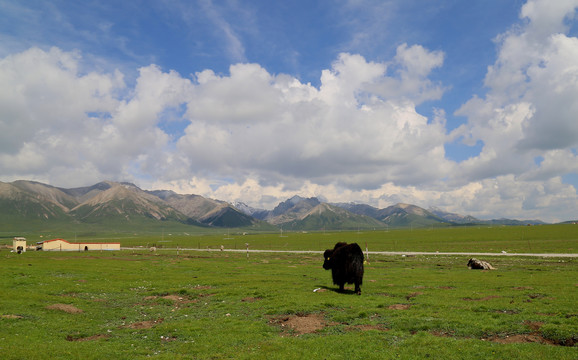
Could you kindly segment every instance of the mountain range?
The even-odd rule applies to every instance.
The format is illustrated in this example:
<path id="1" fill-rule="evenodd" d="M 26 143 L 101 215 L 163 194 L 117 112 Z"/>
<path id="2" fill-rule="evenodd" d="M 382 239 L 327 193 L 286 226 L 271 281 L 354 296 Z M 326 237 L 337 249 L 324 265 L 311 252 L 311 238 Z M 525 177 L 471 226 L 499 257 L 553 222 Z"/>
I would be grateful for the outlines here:
<path id="1" fill-rule="evenodd" d="M 484 221 L 472 217 L 449 213 L 437 208 L 424 209 L 410 204 L 398 204 L 382 209 L 363 204 L 347 203 L 325 203 L 314 197 L 306 198 L 295 196 L 279 204 L 272 210 L 255 209 L 243 203 L 229 203 L 196 195 L 182 195 L 169 190 L 145 191 L 131 183 L 104 181 L 91 186 L 66 189 L 32 181 L 20 180 L 9 183 L 0 182 L 0 231 L 21 231 L 23 227 L 28 228 L 68 226 L 85 226 L 113 228 L 156 228 L 167 225 L 189 228 L 239 228 L 266 231 L 275 231 L 280 228 L 287 230 L 344 230 L 377 229 L 391 227 L 419 227 L 473 224 L 502 224 L 506 225 L 541 224 L 540 220 L 522 221 L 505 219 Z"/>

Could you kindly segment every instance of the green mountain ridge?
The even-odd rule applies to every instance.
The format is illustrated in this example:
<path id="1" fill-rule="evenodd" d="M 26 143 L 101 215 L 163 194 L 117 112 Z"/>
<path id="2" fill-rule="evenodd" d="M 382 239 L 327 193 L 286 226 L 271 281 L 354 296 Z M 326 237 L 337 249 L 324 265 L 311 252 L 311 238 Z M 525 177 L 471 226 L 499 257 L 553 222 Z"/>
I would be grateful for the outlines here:
<path id="1" fill-rule="evenodd" d="M 272 210 L 253 209 L 241 203 L 236 207 L 224 201 L 209 199 L 199 195 L 181 195 L 169 190 L 144 191 L 133 184 L 104 181 L 91 186 L 67 189 L 31 181 L 19 180 L 11 183 L 0 182 L 0 231 L 20 231 L 24 229 L 54 228 L 65 227 L 72 229 L 85 227 L 119 229 L 129 231 L 133 229 L 156 229 L 168 227 L 183 229 L 189 231 L 224 228 L 240 228 L 261 231 L 274 231 L 280 228 L 296 231 L 348 230 L 414 227 L 447 226 L 484 224 L 493 225 L 504 225 L 541 224 L 540 220 L 524 221 L 503 219 L 484 221 L 472 217 L 449 213 L 436 208 L 427 210 L 415 205 L 399 203 L 382 209 L 363 204 L 331 204 L 322 202 L 318 199 L 295 196 L 281 203 Z"/>
<path id="2" fill-rule="evenodd" d="M 283 228 L 289 230 L 321 230 L 325 229 L 336 230 L 380 229 L 387 227 L 384 223 L 365 215 L 358 215 L 338 207 L 324 203 L 320 203 L 304 215 L 299 219 L 293 220 L 282 224 Z"/>
<path id="3" fill-rule="evenodd" d="M 142 190 L 133 184 L 127 183 L 103 182 L 88 187 L 69 189 L 62 189 L 40 183 L 20 180 L 12 183 L 0 183 L 0 231 L 13 231 L 25 229 L 56 228 L 61 227 L 80 228 L 84 225 L 95 227 L 117 229 L 131 229 L 163 227 L 168 225 L 187 228 L 191 231 L 212 227 L 245 226 L 259 227 L 259 221 L 252 219 L 237 211 L 215 211 L 214 207 L 210 207 L 198 219 L 184 214 L 159 197 Z M 212 212 L 208 220 L 201 218 Z M 226 219 L 219 219 L 222 215 Z"/>

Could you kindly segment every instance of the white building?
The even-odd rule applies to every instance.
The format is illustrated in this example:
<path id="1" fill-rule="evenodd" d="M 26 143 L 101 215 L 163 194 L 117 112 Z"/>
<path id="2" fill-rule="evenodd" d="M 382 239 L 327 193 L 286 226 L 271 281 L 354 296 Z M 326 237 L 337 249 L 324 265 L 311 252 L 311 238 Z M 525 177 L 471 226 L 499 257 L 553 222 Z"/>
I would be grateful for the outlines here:
<path id="1" fill-rule="evenodd" d="M 53 240 L 48 240 L 38 243 L 37 250 L 50 251 L 87 251 L 104 250 L 108 251 L 115 250 L 120 250 L 120 243 L 95 243 L 91 242 L 75 243 L 71 243 L 65 240 L 61 239 L 51 239 Z"/>
<path id="2" fill-rule="evenodd" d="M 16 252 L 21 253 L 26 251 L 26 246 L 27 248 L 26 242 L 26 238 L 22 237 L 14 237 L 13 242 L 13 251 Z"/>

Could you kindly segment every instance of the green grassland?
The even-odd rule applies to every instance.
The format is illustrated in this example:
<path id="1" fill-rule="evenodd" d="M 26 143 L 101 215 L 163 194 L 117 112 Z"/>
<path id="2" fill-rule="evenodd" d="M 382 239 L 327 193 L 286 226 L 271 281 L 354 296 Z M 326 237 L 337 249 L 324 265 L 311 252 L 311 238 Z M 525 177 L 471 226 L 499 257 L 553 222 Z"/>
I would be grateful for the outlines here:
<path id="1" fill-rule="evenodd" d="M 206 229 L 196 232 L 186 232 L 181 228 L 168 227 L 159 231 L 150 231 L 145 228 L 136 228 L 129 231 L 118 232 L 89 229 L 81 229 L 77 231 L 64 230 L 58 231 L 53 230 L 15 233 L 0 233 L 0 244 L 10 245 L 12 241 L 12 236 L 25 236 L 30 243 L 56 238 L 62 238 L 72 242 L 77 241 L 120 242 L 122 247 L 142 247 L 172 248 L 217 249 L 222 245 L 228 249 L 243 249 L 248 242 L 250 249 L 279 250 L 322 250 L 333 247 L 336 241 L 358 242 L 364 250 L 367 245 L 368 251 L 414 251 L 469 252 L 550 253 L 578 253 L 578 225 L 564 224 L 566 225 L 452 227 L 366 231 L 288 232 L 268 233 L 252 232 L 247 229 Z"/>
<path id="2" fill-rule="evenodd" d="M 115 252 L 29 252 L 19 255 L 0 249 L 0 353 L 3 359 L 294 359 L 310 358 L 331 359 L 507 359 L 578 359 L 578 307 L 578 269 L 575 258 L 494 257 L 487 259 L 498 269 L 491 271 L 468 270 L 466 256 L 394 256 L 372 255 L 366 269 L 361 296 L 336 292 L 329 272 L 322 269 L 321 254 L 217 252 L 184 250 L 151 252 L 146 249 Z M 427 231 L 375 233 L 291 234 L 281 237 L 277 234 L 183 236 L 174 234 L 182 245 L 208 247 L 227 241 L 230 247 L 250 241 L 252 248 L 323 249 L 340 240 L 358 241 L 378 250 L 473 250 L 480 237 L 492 234 L 492 238 L 477 246 L 482 250 L 575 252 L 576 241 L 568 227 L 542 234 L 542 227 L 531 228 L 479 229 L 449 229 L 428 240 Z M 131 238 L 133 246 L 151 242 L 155 237 L 135 238 Z"/>

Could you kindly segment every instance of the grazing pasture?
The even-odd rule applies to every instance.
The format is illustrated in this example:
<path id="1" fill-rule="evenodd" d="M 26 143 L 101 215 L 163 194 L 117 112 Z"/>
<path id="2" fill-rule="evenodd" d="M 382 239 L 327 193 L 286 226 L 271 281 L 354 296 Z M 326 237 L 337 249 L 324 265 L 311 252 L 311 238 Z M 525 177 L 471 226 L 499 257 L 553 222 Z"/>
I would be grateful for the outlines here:
<path id="1" fill-rule="evenodd" d="M 497 270 L 488 271 L 467 269 L 468 256 L 396 256 L 372 255 L 365 267 L 363 296 L 337 292 L 329 273 L 322 268 L 322 254 L 260 253 L 172 250 L 151 252 L 144 248 L 117 252 L 28 252 L 21 255 L 0 249 L 0 353 L 4 359 L 101 359 L 105 358 L 208 359 L 296 359 L 303 358 L 336 359 L 421 359 L 425 358 L 464 359 L 514 358 L 521 359 L 578 359 L 578 307 L 578 270 L 576 258 L 493 257 L 488 259 Z M 467 234 L 467 229 L 450 229 L 431 243 L 412 239 L 384 240 L 385 244 L 377 244 L 377 238 L 355 233 L 323 234 L 300 234 L 300 239 L 281 238 L 277 235 L 248 235 L 236 240 L 240 245 L 250 236 L 251 247 L 322 250 L 338 241 L 367 242 L 372 250 L 473 250 L 473 240 L 457 236 Z M 576 239 L 553 240 L 547 249 L 528 228 L 526 235 L 534 252 L 552 252 L 575 252 Z M 496 229 L 496 250 L 527 252 L 520 227 L 511 243 Z M 495 244 L 486 242 L 479 250 L 486 251 Z M 133 238 L 135 246 L 151 240 Z M 213 237 L 215 249 L 224 238 Z M 428 230 L 420 230 L 415 237 L 420 237 Z M 456 239 L 447 238 L 454 230 Z"/>
<path id="2" fill-rule="evenodd" d="M 244 249 L 247 242 L 251 249 L 280 250 L 322 250 L 333 247 L 336 242 L 357 242 L 365 252 L 365 245 L 371 251 L 400 251 L 459 252 L 468 251 L 472 252 L 547 253 L 578 253 L 578 225 L 563 225 L 519 226 L 501 226 L 491 227 L 485 226 L 405 229 L 351 232 L 341 231 L 300 232 L 254 233 L 247 230 L 238 230 L 214 229 L 210 232 L 196 233 L 186 233 L 182 231 L 174 231 L 168 228 L 158 232 L 136 231 L 113 232 L 91 231 L 61 232 L 51 231 L 27 233 L 0 233 L 0 244 L 12 244 L 12 236 L 25 236 L 30 243 L 55 238 L 62 238 L 71 242 L 80 241 L 100 241 L 121 242 L 121 247 L 132 247 L 139 246 L 146 247 L 155 246 L 160 249 L 167 248 L 219 249 L 222 244 L 227 249 Z"/>

